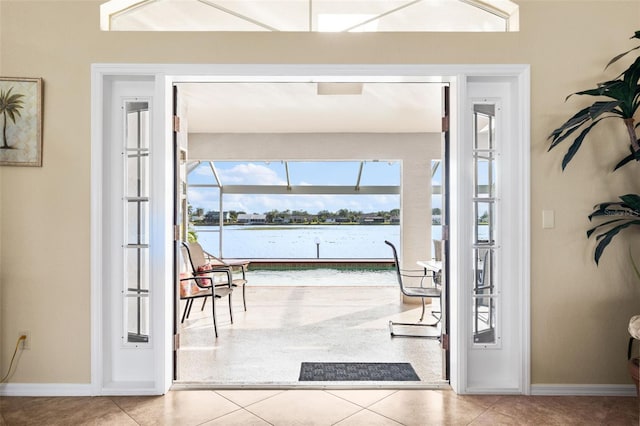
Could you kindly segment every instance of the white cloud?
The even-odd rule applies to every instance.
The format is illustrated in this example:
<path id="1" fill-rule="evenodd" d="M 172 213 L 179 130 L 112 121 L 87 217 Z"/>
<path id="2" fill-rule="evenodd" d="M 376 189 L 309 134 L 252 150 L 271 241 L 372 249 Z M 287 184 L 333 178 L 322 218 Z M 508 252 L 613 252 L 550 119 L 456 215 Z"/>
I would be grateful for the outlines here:
<path id="1" fill-rule="evenodd" d="M 305 210 L 312 214 L 322 210 L 327 210 L 333 212 L 343 209 L 366 212 L 386 211 L 400 207 L 399 196 L 395 195 L 304 195 L 234 194 L 229 194 L 224 196 L 224 209 L 228 211 L 232 210 L 250 213 L 263 213 L 273 210 Z M 218 193 L 216 189 L 190 188 L 188 195 L 190 204 L 195 208 L 202 208 L 206 211 L 210 210 L 219 211 Z M 262 168 L 258 166 L 254 171 L 258 171 Z M 252 170 L 250 167 L 242 172 Z M 272 173 L 266 173 L 267 178 Z M 240 172 L 237 176 L 244 176 Z"/>
<path id="2" fill-rule="evenodd" d="M 235 166 L 230 169 L 224 169 L 218 170 L 219 175 L 223 185 L 286 185 L 286 181 L 279 177 L 276 172 L 267 167 L 252 163 L 245 164 L 240 164 Z"/>
<path id="3" fill-rule="evenodd" d="M 219 205 L 217 193 L 218 193 L 217 189 L 189 188 L 188 191 L 188 200 L 189 204 L 195 208 L 202 208 L 206 211 L 212 210 L 219 211 Z"/>

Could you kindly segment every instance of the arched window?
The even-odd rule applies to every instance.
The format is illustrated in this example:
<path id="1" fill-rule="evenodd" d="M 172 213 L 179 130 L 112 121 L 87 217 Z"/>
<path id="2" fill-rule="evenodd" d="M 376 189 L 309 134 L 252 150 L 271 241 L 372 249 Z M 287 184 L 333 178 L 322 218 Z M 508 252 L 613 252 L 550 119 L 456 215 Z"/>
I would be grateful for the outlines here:
<path id="1" fill-rule="evenodd" d="M 107 31 L 269 31 L 334 32 L 500 32 L 519 31 L 518 5 L 508 0 L 269 0 L 111 0 L 101 4 L 101 29 Z"/>

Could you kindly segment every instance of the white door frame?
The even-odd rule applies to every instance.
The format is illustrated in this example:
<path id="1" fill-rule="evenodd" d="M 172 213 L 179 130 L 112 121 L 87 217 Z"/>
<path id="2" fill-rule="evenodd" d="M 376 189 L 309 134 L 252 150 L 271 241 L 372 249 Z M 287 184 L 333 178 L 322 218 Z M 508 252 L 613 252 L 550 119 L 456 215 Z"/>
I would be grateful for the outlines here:
<path id="1" fill-rule="evenodd" d="M 173 257 L 172 211 L 173 197 L 173 175 L 165 172 L 173 167 L 172 140 L 170 121 L 172 110 L 171 88 L 174 82 L 229 81 L 242 82 L 275 81 L 287 82 L 304 81 L 367 81 L 423 81 L 427 78 L 437 79 L 445 75 L 452 86 L 451 113 L 451 214 L 450 279 L 454 284 L 468 275 L 463 265 L 468 243 L 461 233 L 465 228 L 463 211 L 468 208 L 467 191 L 460 186 L 469 177 L 463 167 L 455 167 L 470 152 L 458 135 L 464 135 L 469 100 L 467 94 L 468 85 L 478 81 L 507 81 L 511 82 L 512 134 L 516 143 L 512 159 L 518 163 L 509 178 L 514 186 L 513 214 L 519 217 L 515 262 L 512 266 L 520 309 L 515 319 L 518 325 L 516 348 L 519 370 L 513 386 L 506 388 L 486 383 L 480 387 L 468 385 L 469 339 L 471 322 L 467 321 L 470 299 L 461 294 L 459 285 L 451 286 L 450 384 L 457 393 L 490 392 L 530 394 L 530 218 L 530 184 L 529 169 L 530 147 L 530 73 L 527 65 L 253 65 L 93 64 L 92 69 L 91 250 L 91 373 L 92 395 L 122 394 L 164 394 L 172 384 L 172 342 L 173 277 L 170 270 Z M 153 211 L 151 261 L 151 278 L 155 287 L 163 289 L 151 295 L 153 349 L 147 361 L 153 365 L 149 379 L 133 382 L 119 379 L 118 365 L 114 365 L 108 342 L 112 332 L 107 296 L 110 289 L 106 248 L 110 218 L 103 208 L 106 202 L 105 186 L 110 173 L 105 153 L 112 139 L 108 126 L 112 81 L 135 81 L 140 79 L 154 81 L 151 180 L 151 199 L 156 201 Z"/>

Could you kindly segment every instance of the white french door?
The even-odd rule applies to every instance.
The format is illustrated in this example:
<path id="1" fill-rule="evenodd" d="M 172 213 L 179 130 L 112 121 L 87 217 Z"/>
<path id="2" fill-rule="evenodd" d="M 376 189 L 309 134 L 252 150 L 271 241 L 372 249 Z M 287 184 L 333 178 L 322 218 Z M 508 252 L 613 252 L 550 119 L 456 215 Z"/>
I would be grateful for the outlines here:
<path id="1" fill-rule="evenodd" d="M 91 243 L 92 275 L 92 388 L 94 394 L 161 394 L 169 389 L 173 378 L 174 245 L 174 157 L 171 121 L 171 88 L 176 81 L 307 81 L 314 78 L 339 78 L 343 81 L 365 77 L 406 81 L 444 76 L 452 83 L 450 183 L 451 221 L 449 247 L 451 385 L 455 392 L 529 393 L 529 139 L 528 132 L 529 72 L 527 66 L 403 65 L 242 65 L 103 65 L 92 66 L 92 222 Z M 148 174 L 148 194 L 126 195 L 125 182 L 129 175 L 124 160 L 127 99 L 148 102 L 149 127 Z M 495 147 L 486 148 L 474 143 L 474 122 L 486 118 L 488 104 L 494 107 Z M 140 251 L 136 275 L 146 270 L 148 281 L 130 280 L 126 251 Z M 489 176 L 474 176 L 474 171 L 489 161 L 495 169 L 495 193 L 486 193 Z M 481 239 L 479 222 L 493 226 L 490 237 Z M 480 268 L 491 264 L 490 273 L 482 270 L 483 282 L 478 281 Z M 489 274 L 492 278 L 490 289 L 484 289 Z M 127 240 L 128 236 L 136 236 L 133 243 Z M 491 260 L 485 260 L 485 253 L 490 253 Z M 145 214 L 143 204 L 149 204 Z"/>

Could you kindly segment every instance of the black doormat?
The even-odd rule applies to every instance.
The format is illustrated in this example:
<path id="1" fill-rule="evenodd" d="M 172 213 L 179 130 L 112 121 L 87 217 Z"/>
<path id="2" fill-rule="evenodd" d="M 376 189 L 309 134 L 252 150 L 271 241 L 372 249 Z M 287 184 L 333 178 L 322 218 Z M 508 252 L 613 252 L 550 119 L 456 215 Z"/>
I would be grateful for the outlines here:
<path id="1" fill-rule="evenodd" d="M 349 363 L 329 362 L 302 362 L 299 381 L 420 381 L 420 379 L 414 370 L 410 363 L 359 363 L 353 362 Z"/>

